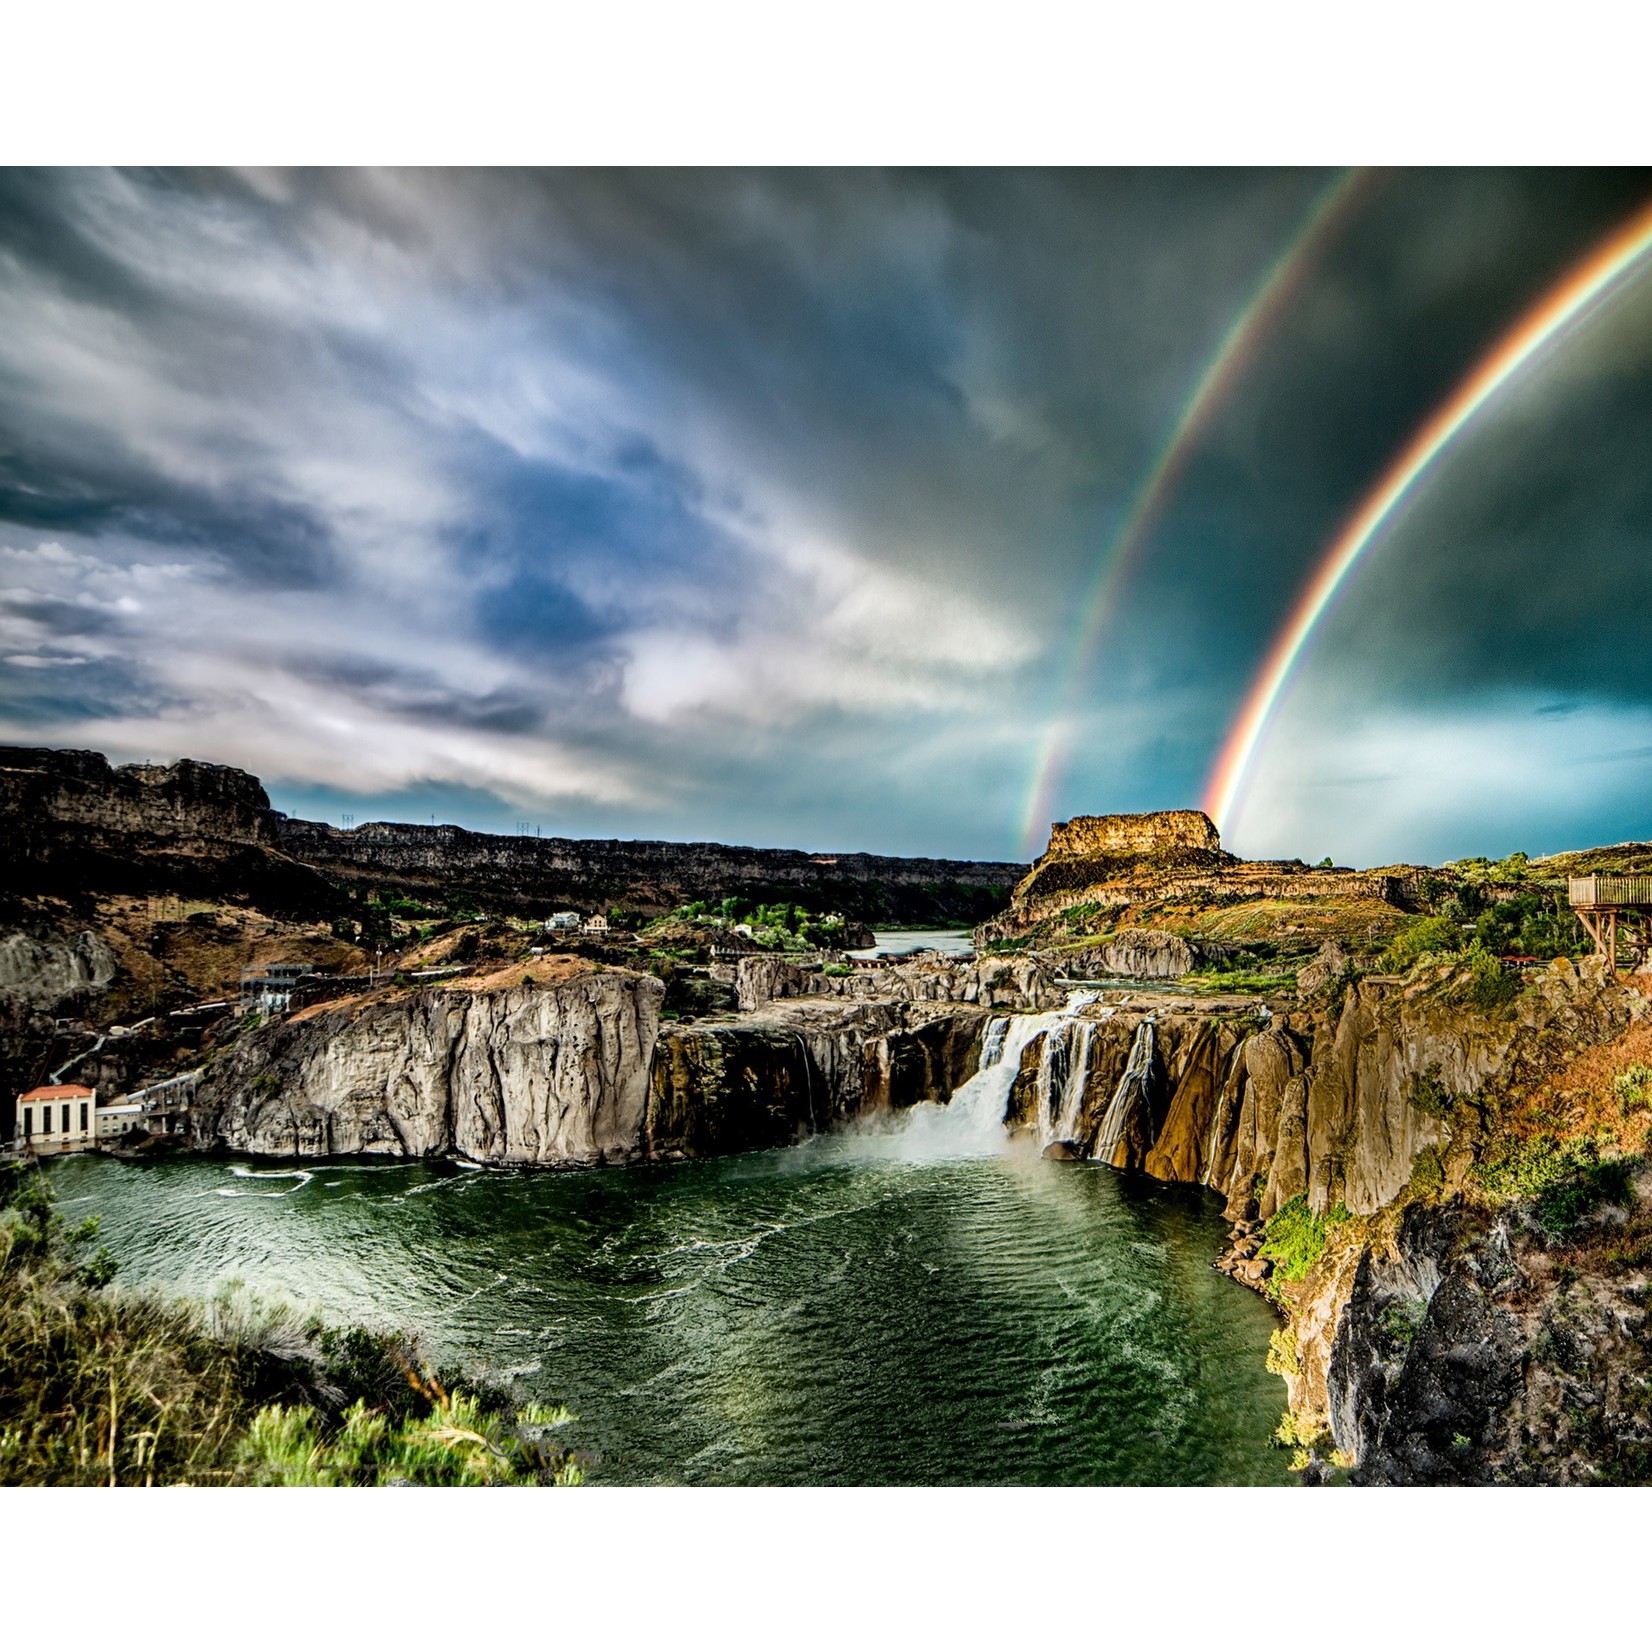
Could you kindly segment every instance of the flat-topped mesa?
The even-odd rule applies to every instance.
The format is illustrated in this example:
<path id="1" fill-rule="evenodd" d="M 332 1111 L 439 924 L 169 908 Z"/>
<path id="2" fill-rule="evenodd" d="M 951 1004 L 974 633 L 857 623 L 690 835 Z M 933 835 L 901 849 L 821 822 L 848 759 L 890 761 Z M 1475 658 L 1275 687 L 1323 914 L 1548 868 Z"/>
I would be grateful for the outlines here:
<path id="1" fill-rule="evenodd" d="M 1215 825 L 1202 811 L 1182 809 L 1128 814 L 1088 815 L 1053 824 L 1046 858 L 1063 858 L 1099 855 L 1154 856 L 1168 850 L 1189 849 L 1221 852 L 1220 835 Z"/>
<path id="2" fill-rule="evenodd" d="M 1049 847 L 1015 888 L 1008 910 L 976 929 L 977 944 L 1031 938 L 1054 942 L 1103 934 L 1121 922 L 1140 925 L 1129 909 L 1173 903 L 1199 909 L 1232 911 L 1241 902 L 1341 903 L 1354 929 L 1389 928 L 1412 903 L 1408 880 L 1391 872 L 1355 872 L 1347 868 L 1309 867 L 1301 861 L 1247 861 L 1222 848 L 1218 830 L 1206 814 L 1194 809 L 1078 817 L 1052 825 Z M 1276 914 L 1263 925 L 1296 921 Z M 1267 939 L 1260 931 L 1248 939 Z"/>
<path id="3" fill-rule="evenodd" d="M 1238 864 L 1237 858 L 1221 848 L 1218 830 L 1206 815 L 1196 810 L 1172 810 L 1079 817 L 1052 825 L 1049 846 L 1014 891 L 1013 905 L 1018 909 L 1040 896 L 1120 878 L 1175 871 L 1207 873 Z"/>

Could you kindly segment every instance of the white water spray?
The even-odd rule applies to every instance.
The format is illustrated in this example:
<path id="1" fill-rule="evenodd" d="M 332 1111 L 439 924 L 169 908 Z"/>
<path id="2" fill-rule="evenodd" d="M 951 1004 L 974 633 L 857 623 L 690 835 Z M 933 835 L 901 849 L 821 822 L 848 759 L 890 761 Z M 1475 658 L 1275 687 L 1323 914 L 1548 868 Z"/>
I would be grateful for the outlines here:
<path id="1" fill-rule="evenodd" d="M 1075 992 L 1060 1011 L 993 1017 L 985 1031 L 979 1068 L 944 1105 L 920 1104 L 902 1114 L 898 1130 L 885 1137 L 903 1157 L 940 1158 L 976 1158 L 996 1155 L 1005 1145 L 1004 1119 L 1025 1049 L 1041 1035 L 1047 1035 L 1038 1080 L 1041 1134 L 1047 1112 L 1051 1129 L 1070 1116 L 1075 1121 L 1081 1105 L 1092 1024 L 1077 1021 L 1078 1012 L 1096 1001 L 1096 992 Z M 1079 1060 L 1070 1059 L 1066 1039 L 1073 1031 L 1079 1034 Z M 1053 1062 L 1059 1066 L 1059 1078 L 1047 1065 Z M 1052 1043 L 1061 1054 L 1051 1055 Z"/>

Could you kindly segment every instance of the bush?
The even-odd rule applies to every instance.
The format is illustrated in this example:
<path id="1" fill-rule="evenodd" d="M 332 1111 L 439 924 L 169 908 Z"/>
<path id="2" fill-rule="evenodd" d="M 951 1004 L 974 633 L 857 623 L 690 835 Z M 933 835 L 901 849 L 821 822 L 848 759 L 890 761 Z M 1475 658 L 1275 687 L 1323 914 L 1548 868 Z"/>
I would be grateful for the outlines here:
<path id="1" fill-rule="evenodd" d="M 51 1185 L 38 1173 L 11 1164 L 0 1168 L 0 1484 L 471 1484 L 579 1483 L 582 1470 L 573 1455 L 549 1446 L 546 1432 L 568 1420 L 565 1413 L 538 1407 L 512 1408 L 508 1396 L 424 1368 L 412 1343 L 360 1328 L 328 1329 L 289 1305 L 265 1303 L 235 1285 L 198 1304 L 107 1290 L 115 1265 L 105 1249 L 86 1255 L 98 1232 L 96 1219 L 67 1230 L 53 1211 Z"/>
<path id="2" fill-rule="evenodd" d="M 1511 1002 L 1520 993 L 1520 981 L 1517 973 L 1505 967 L 1499 958 L 1486 950 L 1477 939 L 1469 945 L 1464 955 L 1468 970 L 1468 979 L 1462 990 L 1465 997 L 1475 1008 L 1489 1012 L 1499 1009 Z"/>
<path id="3" fill-rule="evenodd" d="M 1323 1252 L 1329 1229 L 1349 1220 L 1349 1213 L 1341 1203 L 1321 1218 L 1311 1211 L 1305 1195 L 1298 1195 L 1278 1210 L 1266 1224 L 1265 1241 L 1256 1254 L 1274 1263 L 1272 1278 L 1291 1283 L 1300 1282 Z"/>
<path id="4" fill-rule="evenodd" d="M 1444 914 L 1419 919 L 1400 932 L 1390 944 L 1383 958 L 1384 967 L 1392 973 L 1405 973 L 1425 955 L 1454 952 L 1462 947 L 1462 935 L 1458 925 Z"/>
<path id="5" fill-rule="evenodd" d="M 470 1395 L 436 1390 L 429 1416 L 396 1422 L 358 1400 L 346 1411 L 337 1428 L 328 1429 L 312 1407 L 274 1405 L 261 1409 L 250 1422 L 237 1450 L 238 1478 L 253 1484 L 293 1486 L 582 1484 L 584 1471 L 568 1453 L 548 1446 L 547 1433 L 571 1419 L 564 1409 L 526 1406 L 509 1425 Z"/>
<path id="6" fill-rule="evenodd" d="M 1612 1093 L 1619 1103 L 1620 1115 L 1626 1119 L 1630 1112 L 1652 1108 L 1652 1066 L 1636 1063 L 1616 1075 L 1611 1082 Z"/>
<path id="7" fill-rule="evenodd" d="M 1472 1171 L 1475 1181 L 1496 1199 L 1532 1204 L 1539 1223 L 1553 1234 L 1566 1235 L 1602 1204 L 1621 1205 L 1628 1201 L 1633 1175 L 1643 1161 L 1637 1156 L 1604 1156 L 1603 1147 L 1610 1148 L 1610 1141 L 1585 1138 L 1565 1142 L 1551 1133 L 1500 1143 Z"/>

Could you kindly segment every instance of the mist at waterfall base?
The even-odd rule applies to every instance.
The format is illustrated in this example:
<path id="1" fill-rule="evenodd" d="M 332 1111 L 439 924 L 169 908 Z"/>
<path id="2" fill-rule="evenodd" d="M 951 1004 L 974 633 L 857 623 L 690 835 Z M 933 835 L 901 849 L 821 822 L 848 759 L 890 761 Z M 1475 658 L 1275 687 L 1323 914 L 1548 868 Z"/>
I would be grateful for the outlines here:
<path id="1" fill-rule="evenodd" d="M 261 1294 L 295 1297 L 328 1317 L 415 1330 L 428 1355 L 482 1367 L 577 1413 L 567 1441 L 594 1455 L 593 1480 L 610 1483 L 787 1484 L 1248 1484 L 1288 1482 L 1287 1456 L 1271 1445 L 1285 1390 L 1263 1367 L 1273 1317 L 1266 1304 L 1210 1267 L 1224 1229 L 1214 1197 L 1126 1176 L 1096 1163 L 1055 1163 L 1007 1142 L 1000 1120 L 1023 1048 L 1044 1031 L 1040 1138 L 1059 1130 L 1068 1089 L 1063 1064 L 1089 1032 L 1067 1011 L 994 1020 L 980 1071 L 950 1101 L 789 1148 L 687 1164 L 565 1172 L 493 1171 L 441 1163 L 320 1162 L 295 1170 L 200 1158 L 141 1165 L 84 1154 L 52 1167 L 66 1217 L 98 1213 L 125 1282 L 202 1295 L 236 1277 Z"/>

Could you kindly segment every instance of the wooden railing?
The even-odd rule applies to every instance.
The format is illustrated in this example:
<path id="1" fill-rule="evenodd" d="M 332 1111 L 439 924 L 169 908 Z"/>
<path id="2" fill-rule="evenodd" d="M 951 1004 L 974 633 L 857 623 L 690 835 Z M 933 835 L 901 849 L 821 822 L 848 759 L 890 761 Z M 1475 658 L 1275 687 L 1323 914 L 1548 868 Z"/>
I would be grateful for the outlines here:
<path id="1" fill-rule="evenodd" d="M 1622 876 L 1597 875 L 1569 879 L 1568 888 L 1569 903 L 1575 908 L 1608 907 L 1652 907 L 1652 876 Z"/>

